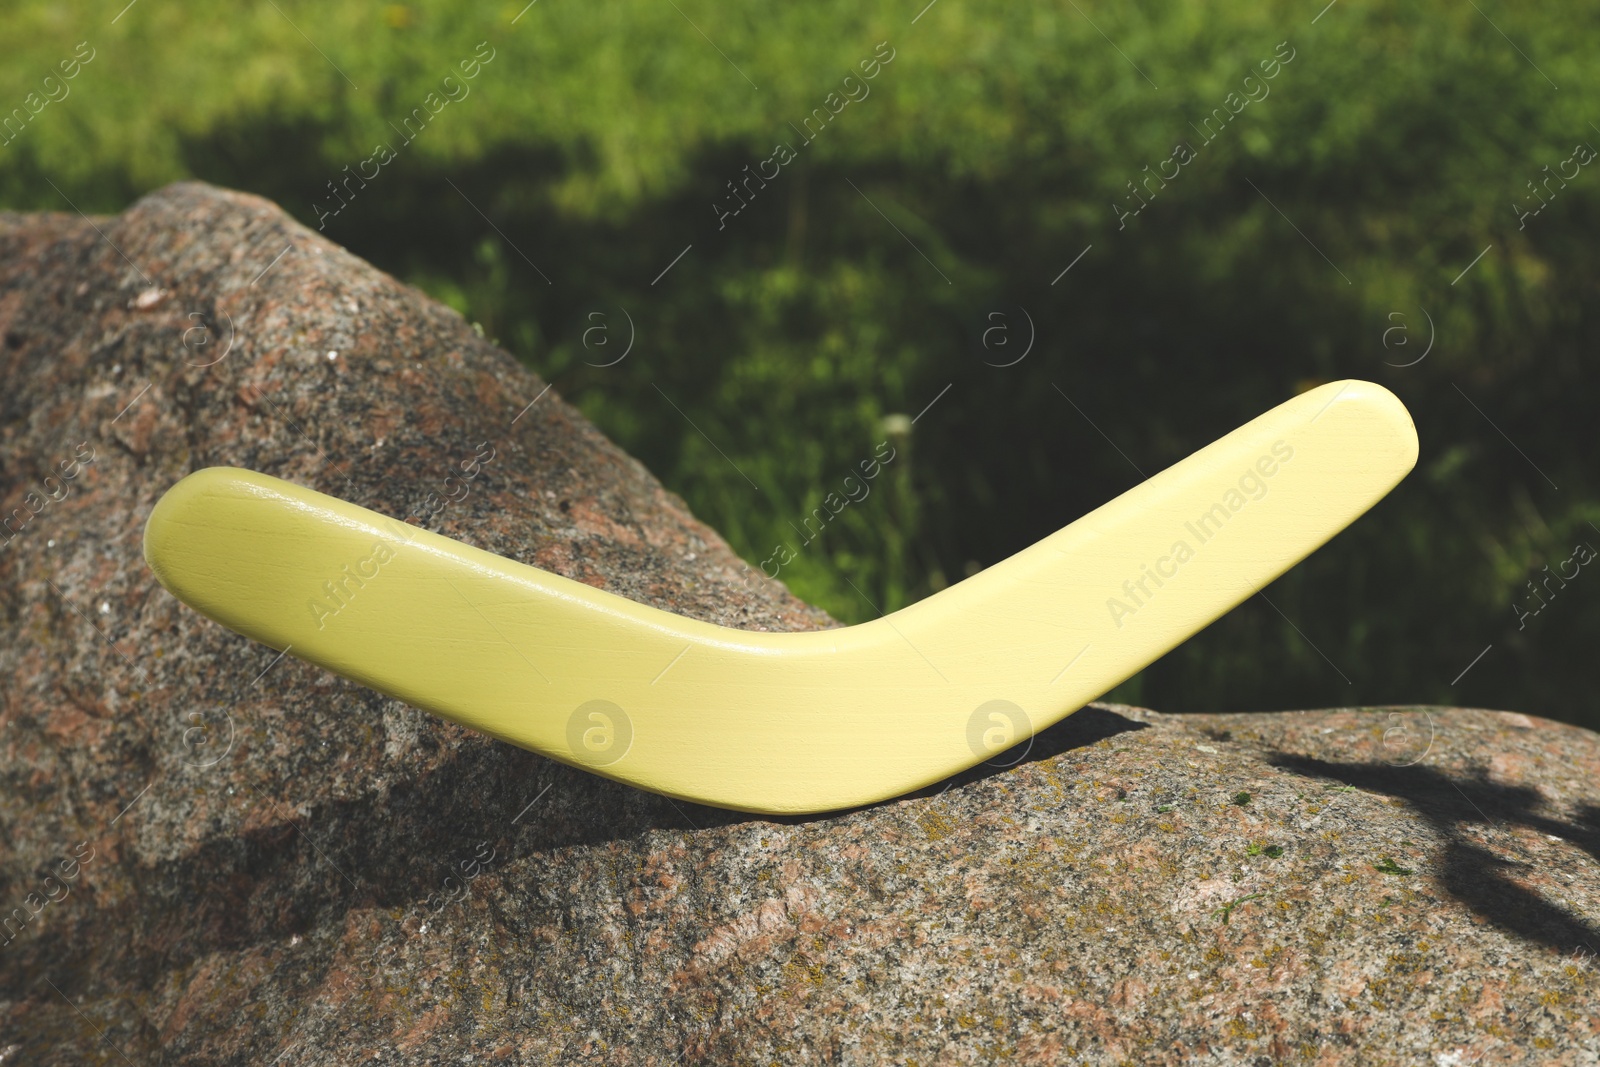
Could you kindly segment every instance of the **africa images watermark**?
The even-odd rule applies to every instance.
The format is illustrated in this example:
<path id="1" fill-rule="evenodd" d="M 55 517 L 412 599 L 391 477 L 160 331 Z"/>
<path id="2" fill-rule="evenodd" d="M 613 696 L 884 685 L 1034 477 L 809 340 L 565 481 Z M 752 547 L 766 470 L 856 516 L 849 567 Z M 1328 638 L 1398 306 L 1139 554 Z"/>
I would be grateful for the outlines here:
<path id="1" fill-rule="evenodd" d="M 404 130 L 390 122 L 391 127 L 403 138 L 401 147 L 407 147 L 451 102 L 460 102 L 470 94 L 471 88 L 467 83 L 479 75 L 484 67 L 496 57 L 497 51 L 484 40 L 477 45 L 474 54 L 456 64 L 460 77 L 453 72 L 444 76 L 440 84 L 444 95 L 430 90 L 420 104 L 401 120 Z M 398 154 L 390 142 L 385 141 L 376 145 L 370 155 L 355 164 L 357 173 L 351 174 L 350 164 L 343 167 L 344 177 L 337 186 L 334 180 L 328 180 L 327 186 L 338 205 L 331 210 L 326 210 L 321 202 L 313 205 L 318 221 L 318 231 L 323 230 L 329 219 L 340 214 L 356 194 L 379 176 L 382 167 L 396 159 Z M 356 189 L 351 188 L 351 181 L 358 183 Z"/>
<path id="2" fill-rule="evenodd" d="M 339 572 L 321 583 L 319 594 L 308 598 L 307 606 L 320 631 L 354 601 L 366 584 L 379 576 L 384 566 L 396 557 L 396 547 L 380 539 L 374 541 L 369 549 L 354 562 L 344 564 Z M 401 545 L 415 541 L 421 523 L 435 520 L 449 504 L 464 501 L 470 493 L 471 483 L 496 456 L 498 451 L 486 440 L 478 445 L 473 457 L 460 462 L 461 475 L 450 474 L 443 481 L 444 497 L 433 491 L 426 496 L 417 526 L 385 517 L 382 525 Z M 455 490 L 450 488 L 452 482 L 456 483 Z"/>
<path id="3" fill-rule="evenodd" d="M 1238 478 L 1237 487 L 1230 487 L 1217 502 L 1193 520 L 1184 523 L 1184 528 L 1195 540 L 1193 547 L 1186 538 L 1175 541 L 1170 550 L 1151 564 L 1142 564 L 1139 577 L 1123 581 L 1121 589 L 1124 598 L 1112 595 L 1106 602 L 1111 618 L 1120 630 L 1126 620 L 1148 604 L 1166 583 L 1179 577 L 1182 567 L 1196 555 L 1196 548 L 1203 545 L 1220 533 L 1226 523 L 1253 501 L 1264 499 L 1270 490 L 1267 481 L 1294 457 L 1294 449 L 1282 439 L 1271 445 L 1271 454 L 1262 456 Z"/>
<path id="4" fill-rule="evenodd" d="M 5 934 L 0 946 L 8 945 L 23 932 L 29 922 L 37 918 L 50 903 L 60 903 L 71 893 L 72 883 L 78 878 L 82 866 L 87 864 L 95 857 L 95 849 L 86 841 L 76 844 L 73 856 L 60 859 L 56 873 L 49 874 L 41 881 L 38 892 L 30 892 L 25 895 L 22 906 L 15 907 L 0 919 L 0 933 Z"/>
<path id="5" fill-rule="evenodd" d="M 841 480 L 840 486 L 844 495 L 831 491 L 825 495 L 821 503 L 801 520 L 805 529 L 795 528 L 802 536 L 799 547 L 804 548 L 818 538 L 827 526 L 852 504 L 864 502 L 872 491 L 871 482 L 898 456 L 898 451 L 886 441 L 878 443 L 872 456 L 858 463 L 859 475 L 853 470 Z M 783 568 L 798 558 L 798 552 L 787 541 L 774 546 L 770 555 L 760 562 L 760 572 L 770 579 L 777 579 Z M 753 580 L 753 569 L 746 563 L 741 573 L 744 587 L 748 590 Z M 814 521 L 817 529 L 811 529 Z"/>
<path id="6" fill-rule="evenodd" d="M 866 82 L 874 78 L 895 58 L 896 52 L 885 40 L 876 44 L 873 56 L 858 62 L 860 77 L 853 73 L 845 76 L 842 82 L 843 96 L 837 91 L 828 92 L 820 106 L 815 107 L 800 121 L 804 129 L 790 125 L 801 138 L 801 149 L 809 144 L 851 103 L 864 101 L 872 91 Z M 759 190 L 766 188 L 766 183 L 777 179 L 783 168 L 797 158 L 798 152 L 788 141 L 776 143 L 771 156 L 756 163 L 756 172 L 752 175 L 750 165 L 746 165 L 740 184 L 752 202 Z M 726 183 L 731 194 L 726 207 L 714 202 L 712 208 L 719 221 L 719 231 L 726 228 L 727 219 L 741 213 L 749 204 L 732 179 Z M 770 174 L 763 169 L 768 164 L 773 168 Z M 757 182 L 757 189 L 751 189 L 751 181 Z"/>
<path id="7" fill-rule="evenodd" d="M 319 631 L 324 629 L 328 620 L 332 619 L 353 602 L 368 582 L 378 578 L 383 566 L 395 558 L 396 547 L 381 539 L 376 539 L 365 554 L 352 563 L 342 565 L 340 572 L 322 582 L 317 594 L 308 598 L 307 607 Z M 382 525 L 400 545 L 409 544 L 414 541 L 419 531 L 408 524 L 385 518 Z"/>
<path id="8" fill-rule="evenodd" d="M 59 503 L 66 500 L 71 494 L 70 482 L 95 458 L 95 449 L 86 441 L 78 444 L 73 452 L 77 459 L 68 458 L 60 460 L 50 474 L 43 478 L 37 489 L 31 488 L 24 493 L 21 507 L 13 509 L 0 520 L 0 531 L 3 531 L 4 541 L 0 541 L 0 548 L 9 543 L 17 536 L 54 501 Z"/>
<path id="9" fill-rule="evenodd" d="M 472 481 L 478 477 L 484 467 L 493 461 L 498 451 L 490 441 L 483 441 L 476 447 L 474 457 L 459 462 L 460 475 L 452 474 L 445 477 L 440 487 L 443 491 L 443 496 L 438 492 L 428 492 L 416 517 L 419 525 L 434 521 L 449 505 L 464 502 L 470 494 Z M 452 482 L 456 483 L 455 488 L 450 487 Z"/>
<path id="10" fill-rule="evenodd" d="M 1556 191 L 1550 188 L 1551 180 L 1558 181 L 1562 189 L 1566 188 L 1567 182 L 1578 178 L 1581 168 L 1596 159 L 1596 151 L 1585 143 L 1575 145 L 1571 156 L 1557 164 L 1557 174 L 1551 174 L 1548 164 L 1542 168 L 1547 173 L 1541 183 L 1548 198 L 1539 191 L 1533 180 L 1529 180 L 1526 184 L 1540 205 L 1535 209 L 1523 209 L 1515 203 L 1511 204 L 1519 220 L 1519 230 L 1525 229 L 1528 219 L 1539 215 L 1556 195 Z M 1567 164 L 1574 165 L 1570 175 L 1564 169 Z"/>
<path id="11" fill-rule="evenodd" d="M 1286 39 L 1277 46 L 1273 57 L 1259 61 L 1260 77 L 1253 72 L 1245 77 L 1242 84 L 1243 92 L 1231 91 L 1225 96 L 1221 105 L 1213 108 L 1198 126 L 1189 124 L 1203 139 L 1202 144 L 1210 144 L 1231 121 L 1243 112 L 1250 104 L 1264 101 L 1271 92 L 1266 83 L 1280 74 L 1283 66 L 1293 61 L 1297 53 Z M 1148 165 L 1142 168 L 1145 174 L 1139 183 L 1151 201 L 1171 181 L 1181 176 L 1182 168 L 1198 157 L 1199 151 L 1187 140 L 1174 145 L 1172 155 L 1156 164 L 1157 173 L 1151 173 Z M 1138 208 L 1124 208 L 1113 202 L 1112 208 L 1119 222 L 1118 230 L 1126 229 L 1127 219 L 1139 215 L 1149 204 L 1131 179 L 1126 183 L 1131 195 L 1130 203 L 1137 200 Z M 1165 164 L 1173 164 L 1174 170 L 1169 174 L 1164 169 Z"/>
<path id="12" fill-rule="evenodd" d="M 73 55 L 58 62 L 59 78 L 53 72 L 42 78 L 39 90 L 27 92 L 20 107 L 13 107 L 0 123 L 0 144 L 9 144 L 18 138 L 27 127 L 50 103 L 64 101 L 71 93 L 68 82 L 77 76 L 81 69 L 96 57 L 97 52 L 86 40 L 76 46 Z"/>
<path id="13" fill-rule="evenodd" d="M 1557 573 L 1551 574 L 1549 563 L 1543 566 L 1544 577 L 1538 586 L 1532 578 L 1526 583 L 1530 597 L 1525 608 L 1518 606 L 1514 601 L 1511 606 L 1519 622 L 1518 631 L 1525 630 L 1528 617 L 1539 615 L 1568 583 L 1578 577 L 1582 567 L 1596 558 L 1596 550 L 1587 542 L 1575 545 L 1569 558 L 1556 564 Z M 1552 580 L 1556 583 L 1556 588 L 1551 587 Z"/>

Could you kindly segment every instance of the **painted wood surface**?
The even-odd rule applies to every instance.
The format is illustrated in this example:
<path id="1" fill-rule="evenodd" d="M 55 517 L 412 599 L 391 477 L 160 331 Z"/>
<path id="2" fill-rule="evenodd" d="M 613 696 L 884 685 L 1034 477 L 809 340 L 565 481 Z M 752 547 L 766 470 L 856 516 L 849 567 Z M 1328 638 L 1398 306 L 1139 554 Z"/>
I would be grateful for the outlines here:
<path id="1" fill-rule="evenodd" d="M 1321 385 L 1278 406 L 1014 556 L 899 612 L 858 626 L 804 633 L 750 632 L 683 618 L 490 553 L 264 474 L 233 468 L 203 469 L 181 480 L 156 504 L 145 530 L 145 558 L 163 585 L 186 604 L 239 633 L 476 730 L 640 788 L 713 806 L 763 813 L 819 812 L 875 802 L 925 786 L 1000 753 L 1112 688 L 1258 591 L 1369 509 L 1413 468 L 1418 445 L 1411 419 L 1398 399 L 1377 384 L 1351 380 Z"/>

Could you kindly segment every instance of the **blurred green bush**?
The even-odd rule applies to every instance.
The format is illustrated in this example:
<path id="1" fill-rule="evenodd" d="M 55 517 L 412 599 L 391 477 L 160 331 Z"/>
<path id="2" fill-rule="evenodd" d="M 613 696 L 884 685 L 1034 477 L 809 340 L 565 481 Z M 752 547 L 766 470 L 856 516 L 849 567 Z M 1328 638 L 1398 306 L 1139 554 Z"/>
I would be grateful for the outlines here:
<path id="1" fill-rule="evenodd" d="M 758 564 L 787 547 L 781 578 L 846 621 L 894 609 L 1019 549 L 1307 385 L 1348 375 L 1384 382 L 1414 411 L 1424 449 L 1417 472 L 1369 516 L 1257 598 L 1119 689 L 1118 696 L 1174 711 L 1439 701 L 1504 707 L 1600 726 L 1587 681 L 1600 624 L 1600 578 L 1584 572 L 1534 616 L 1528 582 L 1599 535 L 1591 408 L 1600 168 L 1571 169 L 1576 144 L 1600 145 L 1599 111 L 1584 86 L 1598 9 L 1542 11 L 1505 4 L 1144 3 L 712 4 L 704 0 L 506 3 L 137 3 L 119 15 L 91 5 L 26 1 L 10 5 L 0 108 L 23 109 L 0 143 L 0 204 L 14 208 L 111 212 L 164 182 L 191 176 L 264 194 L 352 250 L 451 303 L 539 371 Z M 842 481 L 885 442 L 895 451 L 866 496 L 837 508 Z M 58 68 L 83 41 L 94 55 L 65 83 Z M 494 55 L 470 80 L 461 71 L 483 41 Z M 1268 81 L 1260 63 L 1293 53 Z M 860 63 L 892 52 L 868 80 Z"/>

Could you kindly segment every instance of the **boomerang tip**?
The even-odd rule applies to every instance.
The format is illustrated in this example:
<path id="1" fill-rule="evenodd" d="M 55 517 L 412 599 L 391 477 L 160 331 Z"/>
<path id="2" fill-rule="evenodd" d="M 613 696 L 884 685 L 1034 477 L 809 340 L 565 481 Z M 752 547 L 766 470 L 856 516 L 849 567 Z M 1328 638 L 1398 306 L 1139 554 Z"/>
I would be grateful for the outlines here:
<path id="1" fill-rule="evenodd" d="M 183 550 L 179 530 L 195 518 L 194 498 L 215 468 L 190 473 L 168 488 L 157 501 L 146 520 L 142 537 L 142 545 L 145 562 L 162 586 L 181 600 L 182 596 L 174 585 L 174 563 L 183 557 Z"/>
<path id="2" fill-rule="evenodd" d="M 217 607 L 242 592 L 230 578 L 229 555 L 236 547 L 226 525 L 217 522 L 223 501 L 268 492 L 274 480 L 250 470 L 228 467 L 209 467 L 189 474 L 170 487 L 159 499 L 147 519 L 143 533 L 143 554 L 148 567 L 163 587 L 177 599 L 214 619 Z"/>
<path id="3" fill-rule="evenodd" d="M 1311 423 L 1346 412 L 1358 417 L 1354 425 L 1362 427 L 1362 433 L 1379 437 L 1389 445 L 1389 455 L 1397 469 L 1397 481 L 1414 468 L 1419 455 L 1419 441 L 1413 419 L 1401 400 L 1390 390 L 1376 383 L 1360 379 L 1345 379 L 1324 384 L 1301 394 L 1301 399 L 1316 412 L 1310 419 Z"/>

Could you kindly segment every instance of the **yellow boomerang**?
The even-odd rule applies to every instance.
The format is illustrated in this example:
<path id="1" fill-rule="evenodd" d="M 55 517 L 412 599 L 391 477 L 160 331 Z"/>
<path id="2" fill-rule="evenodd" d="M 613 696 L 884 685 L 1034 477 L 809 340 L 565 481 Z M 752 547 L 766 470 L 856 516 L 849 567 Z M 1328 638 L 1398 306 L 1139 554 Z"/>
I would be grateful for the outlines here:
<path id="1" fill-rule="evenodd" d="M 1273 580 L 1371 507 L 1414 466 L 1416 431 L 1400 400 L 1379 385 L 1355 380 L 1328 384 L 1289 400 L 1021 552 L 950 588 L 874 622 L 817 632 L 755 633 L 683 618 L 496 555 L 270 476 L 233 468 L 207 468 L 182 479 L 157 503 L 144 530 L 145 558 L 162 584 L 183 602 L 234 631 L 473 729 L 639 788 L 708 805 L 760 813 L 820 812 L 875 802 L 926 786 L 994 755 L 1062 718 L 1146 666 Z"/>

